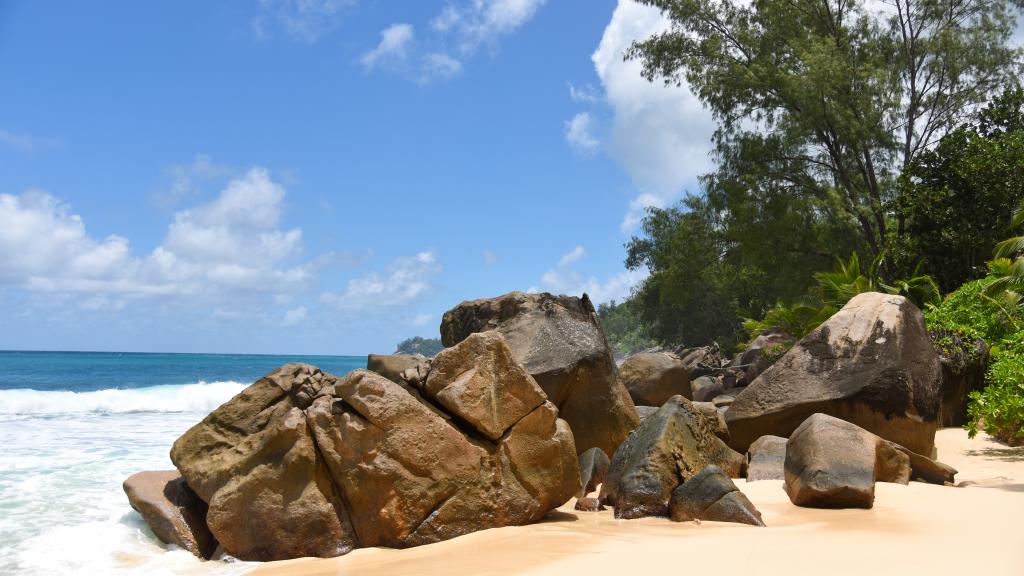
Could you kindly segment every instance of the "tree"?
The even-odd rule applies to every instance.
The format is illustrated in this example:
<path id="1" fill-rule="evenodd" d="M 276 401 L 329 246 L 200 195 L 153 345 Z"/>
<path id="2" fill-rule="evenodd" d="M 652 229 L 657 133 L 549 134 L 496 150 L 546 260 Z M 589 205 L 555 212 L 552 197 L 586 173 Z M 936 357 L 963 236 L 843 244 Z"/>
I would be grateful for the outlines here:
<path id="1" fill-rule="evenodd" d="M 873 257 L 881 254 L 891 229 L 900 234 L 905 223 L 890 210 L 898 174 L 972 112 L 996 89 L 1020 73 L 1020 50 L 1008 46 L 1020 0 L 890 0 L 886 16 L 872 16 L 862 0 L 762 0 L 753 4 L 737 0 L 640 0 L 661 9 L 672 22 L 669 30 L 633 44 L 625 56 L 642 61 L 644 77 L 680 85 L 684 79 L 719 122 L 714 138 L 719 168 L 701 180 L 707 190 L 739 187 L 755 194 L 786 194 L 806 205 L 805 215 L 831 224 L 832 230 L 850 236 Z"/>
<path id="2" fill-rule="evenodd" d="M 1024 110 L 1024 89 L 1012 88 L 1005 91 L 982 110 L 977 119 L 956 129 L 942 139 L 935 148 L 919 154 L 900 179 L 895 209 L 905 226 L 903 234 L 891 242 L 890 252 L 896 268 L 907 270 L 922 258 L 944 292 L 950 292 L 967 282 L 985 276 L 992 247 L 1009 230 L 1011 215 L 1006 208 L 1024 201 Z"/>
<path id="3" fill-rule="evenodd" d="M 609 345 L 612 349 L 616 356 L 623 356 L 654 347 L 657 343 L 649 336 L 647 327 L 641 318 L 635 301 L 629 299 L 618 304 L 614 301 L 598 305 L 597 314 Z"/>
<path id="4" fill-rule="evenodd" d="M 431 358 L 445 348 L 440 340 L 435 338 L 429 339 L 417 336 L 403 340 L 397 345 L 395 354 L 420 354 Z"/>

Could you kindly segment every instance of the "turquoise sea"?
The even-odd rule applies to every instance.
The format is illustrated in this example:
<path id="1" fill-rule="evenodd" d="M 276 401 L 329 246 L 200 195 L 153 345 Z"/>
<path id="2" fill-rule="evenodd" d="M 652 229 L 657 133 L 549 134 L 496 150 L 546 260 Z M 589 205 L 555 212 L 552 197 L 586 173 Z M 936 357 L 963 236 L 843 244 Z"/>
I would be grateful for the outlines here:
<path id="1" fill-rule="evenodd" d="M 326 372 L 341 375 L 365 365 L 365 357 L 65 352 L 0 352 L 0 574 L 235 574 L 249 569 L 245 564 L 201 563 L 182 550 L 160 544 L 128 504 L 120 483 L 137 470 L 173 468 L 167 454 L 173 441 L 190 426 L 264 374 L 284 363 L 298 361 L 314 364 Z"/>

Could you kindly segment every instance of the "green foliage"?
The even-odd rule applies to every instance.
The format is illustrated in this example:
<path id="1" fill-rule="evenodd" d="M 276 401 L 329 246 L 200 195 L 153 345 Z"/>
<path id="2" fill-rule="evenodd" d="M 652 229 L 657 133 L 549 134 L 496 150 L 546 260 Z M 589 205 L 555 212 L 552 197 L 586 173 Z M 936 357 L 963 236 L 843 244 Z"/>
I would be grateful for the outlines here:
<path id="1" fill-rule="evenodd" d="M 742 324 L 752 339 L 772 328 L 778 328 L 797 339 L 801 338 L 812 331 L 836 312 L 835 308 L 829 305 L 817 306 L 802 303 L 798 303 L 790 306 L 778 305 L 768 310 L 762 319 L 746 319 Z"/>
<path id="2" fill-rule="evenodd" d="M 1024 344 L 1024 333 L 1018 333 L 1014 338 L 993 349 L 992 355 L 993 361 L 986 375 L 986 387 L 982 390 L 970 393 L 968 411 L 969 422 L 967 428 L 971 437 L 975 436 L 980 429 L 991 435 L 1012 445 L 1024 444 Z"/>
<path id="3" fill-rule="evenodd" d="M 600 304 L 597 309 L 597 314 L 609 345 L 617 356 L 622 356 L 630 354 L 657 346 L 656 342 L 648 335 L 647 329 L 638 312 L 636 303 L 632 300 L 627 300 L 619 305 L 614 301 L 608 303 Z"/>
<path id="4" fill-rule="evenodd" d="M 444 349 L 440 339 L 432 338 L 429 339 L 416 336 L 404 340 L 398 344 L 395 353 L 400 354 L 420 354 L 424 356 L 431 357 L 435 355 Z"/>
<path id="5" fill-rule="evenodd" d="M 672 83 L 686 82 L 719 122 L 715 137 L 718 168 L 702 180 L 707 190 L 733 190 L 761 198 L 784 197 L 796 218 L 811 220 L 814 229 L 841 239 L 840 245 L 817 244 L 803 245 L 808 251 L 839 255 L 858 249 L 873 256 L 880 254 L 894 224 L 889 204 L 897 194 L 897 175 L 965 118 L 997 88 L 1010 84 L 1020 72 L 1020 51 L 1008 45 L 1016 23 L 1012 4 L 997 0 L 902 0 L 888 16 L 879 16 L 862 0 L 641 0 L 662 10 L 673 24 L 668 30 L 633 44 L 626 56 L 641 61 L 645 78 Z"/>
<path id="6" fill-rule="evenodd" d="M 948 296 L 941 304 L 926 311 L 926 319 L 930 330 L 944 335 L 936 342 L 941 346 L 956 347 L 954 337 L 981 338 L 989 344 L 992 360 L 985 378 L 986 388 L 971 393 L 969 397 L 967 429 L 972 437 L 982 430 L 1006 442 L 1019 443 L 1024 440 L 1024 330 L 1019 329 L 1021 306 L 1020 300 L 1000 300 L 987 295 L 987 290 L 998 279 L 994 274 L 982 279 L 970 282 Z"/>
<path id="7" fill-rule="evenodd" d="M 943 291 L 952 291 L 964 283 L 986 275 L 985 262 L 991 254 L 991 246 L 1004 237 L 1008 228 L 1020 226 L 1020 222 L 1012 224 L 1008 207 L 1024 201 L 1024 128 L 1024 89 L 1007 89 L 983 110 L 975 123 L 963 125 L 942 139 L 933 149 L 922 152 L 903 174 L 899 182 L 897 198 L 892 204 L 899 222 L 898 233 L 891 238 L 888 251 L 893 268 L 906 271 L 923 257 Z M 1020 237 L 1000 243 L 1007 255 L 1024 250 L 1024 238 Z"/>

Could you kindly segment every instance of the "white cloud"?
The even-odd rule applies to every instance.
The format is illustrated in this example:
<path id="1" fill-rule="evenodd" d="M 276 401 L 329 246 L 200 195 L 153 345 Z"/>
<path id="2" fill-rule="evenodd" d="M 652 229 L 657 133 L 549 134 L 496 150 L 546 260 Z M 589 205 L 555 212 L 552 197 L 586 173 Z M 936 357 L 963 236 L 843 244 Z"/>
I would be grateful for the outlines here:
<path id="1" fill-rule="evenodd" d="M 430 21 L 431 28 L 438 32 L 447 32 L 457 25 L 461 18 L 461 13 L 452 5 L 450 4 L 445 6 L 439 14 Z"/>
<path id="2" fill-rule="evenodd" d="M 324 34 L 336 27 L 344 10 L 355 4 L 356 0 L 260 0 L 258 13 L 251 22 L 252 29 L 257 38 L 264 39 L 270 36 L 269 25 L 280 25 L 291 38 L 308 43 L 314 43 Z"/>
<path id="3" fill-rule="evenodd" d="M 643 208 L 653 205 L 665 205 L 679 196 L 687 184 L 695 183 L 695 178 L 713 167 L 709 156 L 714 123 L 711 115 L 686 86 L 665 86 L 660 82 L 650 83 L 642 77 L 640 61 L 623 61 L 623 54 L 633 40 L 646 38 L 669 27 L 670 22 L 658 9 L 638 4 L 632 0 L 620 0 L 592 58 L 609 104 L 614 113 L 606 149 L 614 161 L 622 166 L 630 176 L 640 193 L 632 203 L 622 225 L 624 231 L 631 232 L 643 217 Z"/>
<path id="4" fill-rule="evenodd" d="M 601 96 L 595 87 L 591 84 L 587 84 L 582 87 L 577 87 L 571 83 L 569 85 L 570 98 L 575 102 L 585 104 L 591 104 L 599 102 L 601 100 Z"/>
<path id="5" fill-rule="evenodd" d="M 558 294 L 579 295 L 586 293 L 596 305 L 614 300 L 621 301 L 630 295 L 633 289 L 649 275 L 646 269 L 623 271 L 607 279 L 603 282 L 592 276 L 586 278 L 572 266 L 586 256 L 586 251 L 582 246 L 578 246 L 569 252 L 561 256 L 557 264 L 543 274 L 538 286 L 529 287 L 528 292 L 546 291 Z"/>
<path id="6" fill-rule="evenodd" d="M 375 271 L 348 281 L 346 289 L 339 293 L 326 292 L 321 295 L 321 301 L 334 306 L 341 310 L 355 312 L 404 306 L 414 302 L 428 294 L 433 288 L 431 280 L 442 270 L 434 251 L 425 251 L 411 257 L 400 257 L 393 261 L 383 276 Z"/>
<path id="7" fill-rule="evenodd" d="M 298 325 L 307 319 L 308 315 L 308 309 L 304 306 L 301 306 L 287 311 L 282 321 L 282 326 L 288 327 Z"/>
<path id="8" fill-rule="evenodd" d="M 206 154 L 197 154 L 190 164 L 173 164 L 168 171 L 171 181 L 167 190 L 155 195 L 156 202 L 162 206 L 172 206 L 182 201 L 199 194 L 203 183 L 219 178 L 225 178 L 233 174 L 233 169 L 228 166 L 215 163 Z"/>
<path id="9" fill-rule="evenodd" d="M 282 267 L 300 250 L 301 230 L 281 230 L 279 226 L 285 192 L 264 169 L 256 168 L 230 182 L 213 202 L 176 213 L 162 244 L 143 257 L 133 255 L 128 239 L 114 234 L 99 241 L 88 234 L 83 219 L 57 198 L 42 191 L 31 191 L 18 195 L 0 194 L 0 284 L 36 291 L 127 295 L 135 297 L 159 295 L 217 295 L 240 290 L 286 292 L 309 281 L 309 266 Z"/>
<path id="10" fill-rule="evenodd" d="M 444 53 L 430 53 L 424 56 L 421 72 L 421 82 L 429 82 L 436 79 L 443 80 L 448 80 L 458 75 L 462 72 L 462 64 L 457 60 Z"/>
<path id="11" fill-rule="evenodd" d="M 565 123 L 565 137 L 567 142 L 573 149 L 584 152 L 593 152 L 599 148 L 600 142 L 596 139 L 592 133 L 592 116 L 587 112 L 581 112 L 576 114 L 573 118 Z"/>
<path id="12" fill-rule="evenodd" d="M 18 134 L 3 130 L 0 130 L 0 144 L 14 148 L 24 152 L 29 153 L 39 148 L 58 146 L 63 142 L 60 139 L 52 138 L 44 138 L 36 137 L 24 134 Z"/>
<path id="13" fill-rule="evenodd" d="M 473 53 L 481 43 L 494 42 L 497 37 L 513 32 L 534 17 L 539 8 L 543 6 L 546 0 L 473 0 L 461 9 L 458 20 L 458 28 L 461 39 L 460 49 L 465 53 Z"/>
<path id="14" fill-rule="evenodd" d="M 407 57 L 408 49 L 414 38 L 414 30 L 412 25 L 404 23 L 396 23 L 385 29 L 380 33 L 381 39 L 377 47 L 366 53 L 360 58 L 360 62 L 367 70 L 371 70 L 381 64 L 388 65 L 403 62 Z"/>

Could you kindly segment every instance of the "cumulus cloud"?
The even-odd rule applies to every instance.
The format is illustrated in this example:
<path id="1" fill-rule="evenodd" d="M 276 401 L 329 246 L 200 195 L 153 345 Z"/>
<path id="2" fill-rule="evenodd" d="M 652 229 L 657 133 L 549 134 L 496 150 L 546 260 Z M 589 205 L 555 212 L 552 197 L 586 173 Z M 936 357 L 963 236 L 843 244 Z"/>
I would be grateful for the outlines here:
<path id="1" fill-rule="evenodd" d="M 538 285 L 528 288 L 529 292 L 545 291 L 558 294 L 579 295 L 586 293 L 595 304 L 613 301 L 621 301 L 629 296 L 634 288 L 650 274 L 646 269 L 623 271 L 602 281 L 593 276 L 584 277 L 573 265 L 586 257 L 586 250 L 581 246 L 577 246 L 561 256 L 555 266 L 543 274 Z"/>
<path id="2" fill-rule="evenodd" d="M 345 9 L 355 5 L 357 0 L 260 0 L 258 14 L 250 21 L 254 35 L 260 39 L 269 38 L 272 27 L 280 26 L 292 39 L 312 44 L 325 34 L 337 26 Z"/>
<path id="3" fill-rule="evenodd" d="M 285 190 L 271 180 L 266 169 L 256 168 L 231 181 L 213 202 L 177 212 L 161 245 L 145 256 L 133 255 L 128 239 L 115 234 L 99 240 L 91 237 L 81 216 L 73 213 L 70 206 L 44 191 L 31 191 L 18 195 L 0 194 L 0 283 L 46 292 L 84 292 L 133 296 L 218 294 L 228 290 L 284 292 L 308 281 L 308 266 L 282 267 L 283 263 L 298 254 L 301 242 L 301 230 L 283 230 L 279 228 Z"/>
<path id="4" fill-rule="evenodd" d="M 665 86 L 659 82 L 650 83 L 641 76 L 641 64 L 636 61 L 623 61 L 623 53 L 635 39 L 643 39 L 668 28 L 671 23 L 658 9 L 638 4 L 632 0 L 620 0 L 592 58 L 607 101 L 613 113 L 606 149 L 611 158 L 627 171 L 639 191 L 622 223 L 623 232 L 634 231 L 647 206 L 663 206 L 680 196 L 685 186 L 695 184 L 697 176 L 708 171 L 712 166 L 710 155 L 714 123 L 711 115 L 686 86 Z"/>
<path id="5" fill-rule="evenodd" d="M 435 251 L 423 251 L 414 256 L 397 258 L 388 267 L 385 273 L 371 272 L 363 276 L 349 280 L 346 289 L 340 292 L 324 292 L 321 296 L 321 301 L 344 311 L 357 312 L 378 309 L 392 308 L 410 304 L 427 295 L 433 289 L 432 280 L 441 270 Z"/>
<path id="6" fill-rule="evenodd" d="M 472 53 L 484 42 L 493 42 L 497 37 L 511 33 L 533 18 L 537 12 L 544 4 L 546 0 L 473 0 L 459 8 L 452 8 L 452 4 L 445 7 L 446 11 L 450 8 L 457 11 L 456 27 L 461 40 L 459 49 L 466 53 Z"/>
<path id="7" fill-rule="evenodd" d="M 587 112 L 579 112 L 570 120 L 566 121 L 565 126 L 565 137 L 567 142 L 573 149 L 583 152 L 593 152 L 599 148 L 600 143 L 592 133 L 592 116 Z"/>
<path id="8" fill-rule="evenodd" d="M 366 53 L 360 58 L 360 62 L 367 70 L 371 70 L 380 65 L 392 65 L 406 61 L 409 48 L 414 39 L 414 29 L 412 25 L 405 23 L 396 23 L 385 29 L 380 33 L 381 39 L 377 47 Z"/>
<path id="9" fill-rule="evenodd" d="M 286 327 L 294 326 L 299 324 L 306 320 L 308 316 L 308 309 L 304 306 L 300 306 L 298 307 L 287 311 L 282 321 L 282 325 Z"/>
<path id="10" fill-rule="evenodd" d="M 422 82 L 429 82 L 435 80 L 448 80 L 460 74 L 463 68 L 461 63 L 447 54 L 438 52 L 426 54 L 423 59 L 420 78 Z"/>

